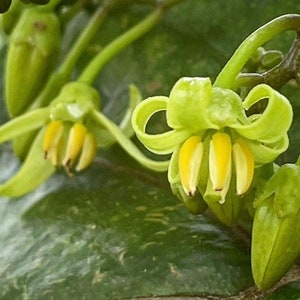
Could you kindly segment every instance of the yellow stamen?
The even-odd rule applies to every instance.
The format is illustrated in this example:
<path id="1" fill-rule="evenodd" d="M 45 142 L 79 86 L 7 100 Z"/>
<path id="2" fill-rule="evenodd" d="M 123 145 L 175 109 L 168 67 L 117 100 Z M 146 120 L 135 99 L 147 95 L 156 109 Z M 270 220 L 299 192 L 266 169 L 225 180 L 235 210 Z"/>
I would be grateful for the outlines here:
<path id="1" fill-rule="evenodd" d="M 246 142 L 239 138 L 233 146 L 233 158 L 235 166 L 236 172 L 236 184 L 237 194 L 240 195 L 244 194 L 249 188 L 251 184 L 253 178 L 254 170 L 254 157 L 252 152 L 250 148 Z"/>
<path id="2" fill-rule="evenodd" d="M 231 140 L 228 134 L 220 132 L 217 132 L 212 136 L 212 140 L 210 141 L 209 160 L 209 167 L 210 177 L 213 187 L 214 191 L 222 191 L 226 187 L 227 187 L 229 182 L 231 178 Z"/>
<path id="3" fill-rule="evenodd" d="M 61 138 L 64 129 L 62 121 L 51 121 L 46 128 L 43 141 L 43 145 L 44 155 L 45 159 L 49 159 L 50 160 L 52 164 L 56 166 L 58 164 L 57 157 L 57 147 Z"/>
<path id="4" fill-rule="evenodd" d="M 88 133 L 85 137 L 84 141 L 80 158 L 78 163 L 76 167 L 76 171 L 78 171 L 78 172 L 84 169 L 90 165 L 96 153 L 97 145 L 96 139 L 93 133 Z"/>
<path id="5" fill-rule="evenodd" d="M 68 169 L 71 167 L 78 156 L 83 146 L 86 134 L 87 134 L 87 130 L 85 126 L 80 123 L 76 123 L 71 129 L 70 132 L 67 147 L 65 156 L 63 160 L 63 165 Z"/>
<path id="6" fill-rule="evenodd" d="M 179 171 L 182 185 L 186 194 L 192 196 L 195 194 L 199 180 L 199 176 L 201 164 L 203 156 L 203 144 L 200 136 L 192 136 L 184 142 L 180 150 L 179 155 Z"/>

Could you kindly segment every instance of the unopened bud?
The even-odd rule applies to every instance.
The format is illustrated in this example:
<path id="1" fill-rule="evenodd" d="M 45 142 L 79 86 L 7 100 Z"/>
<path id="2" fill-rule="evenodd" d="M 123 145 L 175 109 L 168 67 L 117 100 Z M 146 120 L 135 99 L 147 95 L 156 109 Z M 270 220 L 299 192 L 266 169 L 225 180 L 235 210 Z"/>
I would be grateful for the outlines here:
<path id="1" fill-rule="evenodd" d="M 24 10 L 21 16 L 11 35 L 6 64 L 6 73 L 5 84 L 6 102 L 9 114 L 14 117 L 21 114 L 29 107 L 45 83 L 50 73 L 55 65 L 61 43 L 60 24 L 58 19 L 54 13 L 42 11 L 35 8 Z"/>

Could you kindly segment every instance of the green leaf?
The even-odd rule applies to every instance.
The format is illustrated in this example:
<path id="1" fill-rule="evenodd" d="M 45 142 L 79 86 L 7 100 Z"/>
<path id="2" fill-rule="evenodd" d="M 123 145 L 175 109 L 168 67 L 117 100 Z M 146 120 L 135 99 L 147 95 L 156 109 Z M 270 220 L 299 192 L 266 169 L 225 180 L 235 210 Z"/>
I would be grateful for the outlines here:
<path id="1" fill-rule="evenodd" d="M 231 232 L 205 216 L 191 216 L 170 193 L 168 189 L 156 187 L 160 183 L 155 175 L 138 172 L 116 165 L 107 166 L 107 161 L 101 159 L 95 166 L 83 175 L 70 179 L 63 175 L 58 175 L 34 193 L 15 201 L 1 199 L 0 212 L 3 225 L 0 229 L 1 258 L 0 263 L 0 296 L 14 300 L 16 296 L 25 295 L 30 299 L 71 299 L 75 296 L 79 299 L 111 299 L 148 296 L 187 295 L 231 295 L 252 284 L 249 257 L 249 252 L 232 236 Z"/>
<path id="2" fill-rule="evenodd" d="M 296 282 L 291 282 L 275 290 L 270 296 L 266 297 L 266 300 L 285 300 L 287 299 L 292 300 L 296 300 L 300 299 L 300 282 L 298 281 L 294 281 Z"/>

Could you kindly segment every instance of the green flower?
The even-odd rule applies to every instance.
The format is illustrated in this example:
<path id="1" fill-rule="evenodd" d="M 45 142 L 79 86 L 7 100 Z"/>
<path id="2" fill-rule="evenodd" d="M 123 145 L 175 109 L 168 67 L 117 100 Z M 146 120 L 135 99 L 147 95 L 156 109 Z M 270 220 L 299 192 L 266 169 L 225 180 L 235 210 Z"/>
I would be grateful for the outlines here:
<path id="1" fill-rule="evenodd" d="M 222 203 L 226 201 L 228 192 L 233 184 L 236 195 L 240 196 L 247 192 L 253 179 L 254 168 L 273 161 L 288 147 L 288 139 L 287 132 L 292 122 L 292 108 L 287 99 L 269 86 L 265 84 L 261 84 L 253 88 L 243 102 L 238 94 L 229 89 L 213 87 L 209 78 L 197 78 L 181 78 L 174 86 L 170 93 L 169 97 L 161 96 L 150 97 L 138 105 L 133 114 L 132 125 L 138 137 L 145 146 L 151 151 L 158 154 L 172 154 L 168 171 L 168 178 L 174 193 L 182 197 L 180 198 L 193 197 L 199 190 L 207 204 Z M 172 130 L 158 134 L 147 134 L 146 129 L 149 120 L 157 111 L 166 111 L 167 124 Z M 267 105 L 262 112 L 248 116 L 245 112 L 262 100 L 267 101 Z"/>
<path id="2" fill-rule="evenodd" d="M 133 85 L 130 89 L 130 101 L 128 109 L 119 127 L 99 111 L 100 98 L 97 91 L 87 84 L 79 82 L 72 82 L 65 85 L 49 106 L 28 112 L 11 120 L 0 127 L 0 143 L 17 138 L 37 130 L 37 133 L 25 159 L 18 173 L 0 186 L 0 194 L 11 197 L 20 196 L 33 190 L 49 178 L 55 171 L 57 167 L 63 166 L 68 174 L 72 174 L 73 170 L 77 172 L 87 168 L 92 162 L 98 147 L 107 147 L 117 142 L 132 156 L 140 163 L 152 169 L 163 171 L 167 170 L 168 162 L 157 162 L 146 158 L 130 140 L 133 132 L 130 122 L 133 109 L 141 99 L 139 92 Z"/>

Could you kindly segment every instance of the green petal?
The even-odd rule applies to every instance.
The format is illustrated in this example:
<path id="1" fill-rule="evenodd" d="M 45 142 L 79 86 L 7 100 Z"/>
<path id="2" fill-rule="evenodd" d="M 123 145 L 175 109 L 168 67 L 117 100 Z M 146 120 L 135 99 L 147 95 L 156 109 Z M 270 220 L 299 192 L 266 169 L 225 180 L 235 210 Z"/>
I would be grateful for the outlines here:
<path id="1" fill-rule="evenodd" d="M 211 122 L 207 113 L 207 109 L 212 99 L 212 88 L 210 78 L 202 78 L 198 77 L 190 78 L 185 77 L 178 80 L 171 91 L 168 104 L 167 105 L 167 122 L 170 127 L 176 129 L 180 129 L 185 128 L 193 132 L 204 130 L 208 128 L 219 128 Z"/>
<path id="2" fill-rule="evenodd" d="M 234 124 L 245 124 L 249 123 L 245 114 L 242 101 L 239 95 L 233 91 L 228 89 L 218 88 L 213 88 L 212 97 L 211 101 L 208 107 L 206 112 L 209 116 L 210 121 L 215 124 L 218 128 L 222 128 L 226 126 L 231 126 Z"/>
<path id="3" fill-rule="evenodd" d="M 49 161 L 44 159 L 42 147 L 43 138 L 44 134 L 44 128 L 38 134 L 25 160 L 17 174 L 6 182 L 0 185 L 0 194 L 6 196 L 13 197 L 17 197 L 25 194 L 32 191 L 44 182 L 54 173 L 55 169 Z"/>
<path id="4" fill-rule="evenodd" d="M 48 121 L 49 117 L 49 108 L 47 107 L 45 108 L 41 108 L 24 114 L 11 120 L 4 124 L 0 128 L 0 143 L 4 142 L 34 130 L 44 125 Z"/>
<path id="5" fill-rule="evenodd" d="M 119 125 L 118 125 L 120 129 L 126 137 L 130 138 L 134 135 L 134 131 L 131 124 L 131 119 L 133 112 L 136 107 L 141 101 L 142 97 L 139 91 L 136 86 L 130 84 L 129 89 L 129 105 Z M 87 118 L 85 121 L 86 126 L 93 132 L 96 137 L 98 145 L 101 147 L 107 147 L 113 145 L 116 141 L 115 137 L 104 127 L 98 125 L 100 124 L 95 123 L 95 120 L 91 118 Z"/>
<path id="6" fill-rule="evenodd" d="M 172 154 L 169 165 L 168 172 L 168 180 L 171 185 L 180 183 L 179 164 L 179 157 L 180 147 L 177 147 Z"/>
<path id="7" fill-rule="evenodd" d="M 131 120 L 133 112 L 137 105 L 141 102 L 142 98 L 142 96 L 140 92 L 136 86 L 134 85 L 130 85 L 129 88 L 129 105 L 127 110 L 119 126 L 122 131 L 126 136 L 131 137 L 134 133 L 131 123 Z"/>
<path id="8" fill-rule="evenodd" d="M 50 108 L 50 116 L 52 120 L 58 120 L 74 122 L 75 123 L 85 118 L 88 113 L 93 110 L 99 108 L 100 98 L 98 92 L 92 87 L 84 83 L 80 82 L 71 82 L 66 84 L 65 84 L 58 96 L 52 101 Z"/>
<path id="9" fill-rule="evenodd" d="M 258 140 L 265 143 L 272 143 L 278 141 L 281 137 L 285 135 L 291 124 L 293 115 L 292 108 L 288 100 L 282 95 L 266 84 L 260 84 L 253 88 L 249 93 L 243 103 L 244 108 L 247 110 L 253 105 L 263 99 L 268 99 L 268 103 L 263 113 L 254 118 L 250 116 L 251 124 L 247 125 L 237 125 L 233 126 L 240 135 L 252 140 Z"/>
<path id="10" fill-rule="evenodd" d="M 134 159 L 142 165 L 150 169 L 157 171 L 165 171 L 168 169 L 169 161 L 158 161 L 152 160 L 146 157 L 127 136 L 126 137 L 119 127 L 103 114 L 97 111 L 93 111 L 90 116 L 93 120 L 97 127 L 105 128 L 115 139 L 126 152 Z"/>
<path id="11" fill-rule="evenodd" d="M 248 140 L 247 143 L 251 149 L 254 156 L 254 158 L 256 165 L 260 165 L 272 162 L 282 153 L 288 148 L 289 140 L 287 134 L 286 134 L 277 141 L 273 143 L 262 143 Z"/>
<path id="12" fill-rule="evenodd" d="M 176 130 L 171 130 L 167 132 L 160 134 L 146 134 L 146 128 L 147 124 L 152 115 L 160 111 L 166 110 L 169 99 L 163 96 L 157 96 L 148 98 L 140 103 L 136 108 L 133 114 L 132 121 L 132 126 L 137 136 L 145 146 L 150 150 L 155 153 L 162 154 L 167 154 L 173 152 L 177 145 L 184 141 L 191 134 L 188 129 Z"/>

